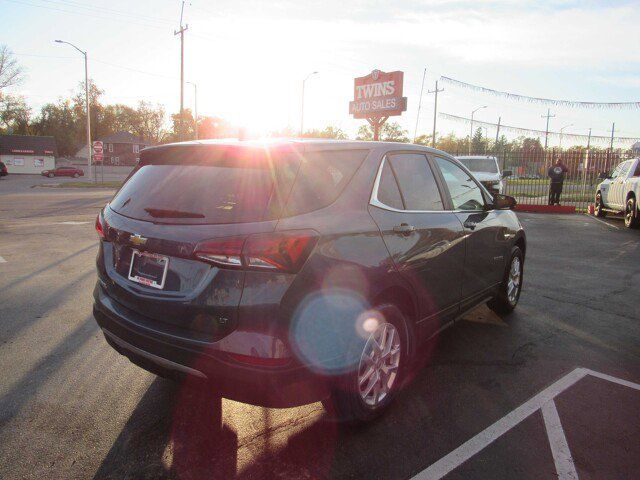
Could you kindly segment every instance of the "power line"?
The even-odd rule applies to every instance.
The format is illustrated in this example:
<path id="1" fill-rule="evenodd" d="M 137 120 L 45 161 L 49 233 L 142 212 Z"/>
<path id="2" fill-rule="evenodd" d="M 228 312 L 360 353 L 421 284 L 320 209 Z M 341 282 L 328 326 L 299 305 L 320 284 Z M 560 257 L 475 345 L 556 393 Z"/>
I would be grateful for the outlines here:
<path id="1" fill-rule="evenodd" d="M 106 16 L 93 14 L 84 12 L 80 12 L 42 5 L 34 4 L 16 0 L 5 0 L 3 1 L 13 3 L 15 4 L 33 7 L 70 14 L 82 16 L 87 17 L 96 18 L 104 20 L 117 20 L 120 22 L 140 26 L 153 28 L 160 29 L 164 29 L 165 27 L 157 25 L 153 25 L 148 23 L 133 22 L 129 20 L 125 20 L 111 16 Z"/>

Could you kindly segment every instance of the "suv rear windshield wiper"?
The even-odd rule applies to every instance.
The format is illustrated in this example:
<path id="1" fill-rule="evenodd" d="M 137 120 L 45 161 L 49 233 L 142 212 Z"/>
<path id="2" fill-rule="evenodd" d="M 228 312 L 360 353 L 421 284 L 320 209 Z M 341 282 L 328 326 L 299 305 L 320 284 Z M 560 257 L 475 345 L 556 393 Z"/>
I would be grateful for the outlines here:
<path id="1" fill-rule="evenodd" d="M 155 218 L 205 218 L 205 214 L 194 212 L 189 212 L 177 210 L 164 209 L 154 208 L 145 208 L 144 210 L 150 215 Z"/>

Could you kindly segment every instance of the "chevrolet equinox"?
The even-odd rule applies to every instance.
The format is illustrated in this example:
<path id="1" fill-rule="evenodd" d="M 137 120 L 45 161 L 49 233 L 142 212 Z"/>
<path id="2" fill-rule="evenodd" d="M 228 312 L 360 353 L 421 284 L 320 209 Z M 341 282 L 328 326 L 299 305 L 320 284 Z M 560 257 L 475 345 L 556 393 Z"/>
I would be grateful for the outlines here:
<path id="1" fill-rule="evenodd" d="M 432 148 L 398 143 L 312 140 L 308 141 L 238 142 L 199 141 L 164 145 L 143 150 L 138 165 L 96 220 L 96 229 L 101 239 L 97 261 L 98 279 L 94 294 L 94 315 L 110 346 L 143 368 L 164 377 L 199 377 L 210 392 L 243 402 L 270 407 L 287 407 L 320 401 L 340 420 L 361 422 L 373 419 L 390 404 L 426 341 L 449 326 L 468 311 L 484 303 L 499 314 L 507 314 L 517 305 L 522 285 L 526 240 L 511 197 L 490 194 L 454 157 Z"/>

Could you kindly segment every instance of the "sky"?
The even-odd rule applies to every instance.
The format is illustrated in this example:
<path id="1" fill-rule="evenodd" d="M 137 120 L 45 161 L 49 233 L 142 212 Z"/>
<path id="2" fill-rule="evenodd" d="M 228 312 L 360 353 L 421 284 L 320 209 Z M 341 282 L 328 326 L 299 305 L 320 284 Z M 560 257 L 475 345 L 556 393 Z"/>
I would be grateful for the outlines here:
<path id="1" fill-rule="evenodd" d="M 192 0 L 185 3 L 185 79 L 198 85 L 198 114 L 218 116 L 259 133 L 300 126 L 302 80 L 311 72 L 318 71 L 306 81 L 304 129 L 335 125 L 353 136 L 363 121 L 351 118 L 347 106 L 353 95 L 353 78 L 369 74 L 374 69 L 404 72 L 404 94 L 408 99 L 407 111 L 395 118 L 412 138 L 417 126 L 417 135 L 432 133 L 434 96 L 428 93 L 441 75 L 489 88 L 531 96 L 581 101 L 610 102 L 640 101 L 640 14 L 639 1 L 501 0 L 481 2 L 445 0 L 422 1 L 304 0 Z M 180 0 L 0 0 L 0 42 L 8 45 L 26 71 L 26 80 L 11 92 L 24 95 L 35 112 L 44 104 L 69 95 L 84 77 L 82 56 L 71 47 L 54 43 L 59 38 L 88 51 L 90 76 L 105 92 L 103 101 L 134 105 L 141 100 L 163 104 L 169 113 L 179 110 L 180 39 L 173 32 L 180 26 Z M 510 100 L 442 84 L 445 90 L 438 97 L 438 111 L 467 118 L 476 107 L 487 105 L 475 114 L 478 120 L 527 128 L 544 130 L 547 106 Z M 640 138 L 640 110 L 589 109 L 552 107 L 550 130 L 577 134 L 610 135 L 613 121 L 616 125 L 616 135 Z M 468 135 L 469 125 L 438 118 L 438 134 Z M 185 84 L 185 107 L 194 108 L 193 86 Z M 424 69 L 426 74 L 419 119 L 417 113 Z M 489 126 L 485 134 L 493 137 L 496 131 Z"/>

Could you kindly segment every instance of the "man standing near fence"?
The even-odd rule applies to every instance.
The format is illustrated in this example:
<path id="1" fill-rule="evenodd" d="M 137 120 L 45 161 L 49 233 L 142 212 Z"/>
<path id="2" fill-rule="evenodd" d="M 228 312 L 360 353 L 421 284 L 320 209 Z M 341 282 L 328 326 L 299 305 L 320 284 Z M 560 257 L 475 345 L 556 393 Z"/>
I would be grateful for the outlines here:
<path id="1" fill-rule="evenodd" d="M 548 171 L 548 175 L 550 178 L 549 205 L 559 205 L 560 201 L 560 196 L 562 192 L 565 174 L 568 172 L 568 168 L 558 159 L 555 165 L 551 166 Z"/>

